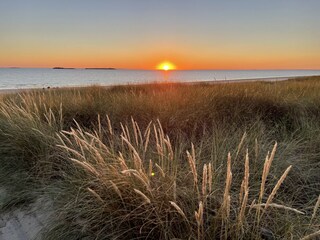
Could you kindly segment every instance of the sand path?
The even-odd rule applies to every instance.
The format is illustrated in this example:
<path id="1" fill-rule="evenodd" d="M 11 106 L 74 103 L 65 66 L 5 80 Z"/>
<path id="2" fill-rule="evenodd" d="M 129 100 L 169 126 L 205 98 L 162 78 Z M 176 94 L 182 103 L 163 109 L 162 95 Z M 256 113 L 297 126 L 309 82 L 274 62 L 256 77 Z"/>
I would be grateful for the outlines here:
<path id="1" fill-rule="evenodd" d="M 39 198 L 39 199 L 26 208 L 22 208 L 13 210 L 9 212 L 0 213 L 0 240 L 31 240 L 36 238 L 41 239 L 41 232 L 45 227 L 53 212 L 52 209 L 51 202 L 43 198 Z M 5 189 L 0 189 L 0 196 L 3 198 L 6 194 Z"/>

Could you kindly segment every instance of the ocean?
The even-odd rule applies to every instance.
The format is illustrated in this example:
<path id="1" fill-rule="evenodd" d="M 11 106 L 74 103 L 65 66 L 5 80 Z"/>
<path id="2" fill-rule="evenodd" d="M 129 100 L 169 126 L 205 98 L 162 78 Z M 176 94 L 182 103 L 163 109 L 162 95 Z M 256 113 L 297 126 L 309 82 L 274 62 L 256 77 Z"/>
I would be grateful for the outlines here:
<path id="1" fill-rule="evenodd" d="M 0 89 L 12 89 L 35 88 L 60 87 L 85 86 L 92 85 L 101 85 L 103 86 L 135 83 L 168 82 L 185 82 L 235 80 L 266 78 L 279 78 L 320 75 L 320 70 L 178 70 L 172 71 L 142 70 L 113 70 L 91 69 L 63 69 L 17 68 L 0 68 Z"/>

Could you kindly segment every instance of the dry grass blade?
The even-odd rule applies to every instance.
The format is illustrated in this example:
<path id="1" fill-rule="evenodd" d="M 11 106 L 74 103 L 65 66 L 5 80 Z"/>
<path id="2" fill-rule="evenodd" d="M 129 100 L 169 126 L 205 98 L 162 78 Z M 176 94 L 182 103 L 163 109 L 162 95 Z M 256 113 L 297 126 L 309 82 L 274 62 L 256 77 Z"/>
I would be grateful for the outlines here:
<path id="1" fill-rule="evenodd" d="M 314 207 L 313 212 L 311 219 L 311 221 L 314 219 L 317 213 L 317 211 L 320 205 L 320 194 L 318 198 L 318 199 Z"/>
<path id="2" fill-rule="evenodd" d="M 229 151 L 227 161 L 227 173 L 226 178 L 225 189 L 223 197 L 222 210 L 223 217 L 228 218 L 230 210 L 230 192 L 232 180 L 231 162 L 231 155 Z"/>
<path id="3" fill-rule="evenodd" d="M 72 143 L 70 139 L 66 136 L 67 135 L 62 132 L 64 131 L 59 132 L 61 133 L 56 133 L 56 135 L 60 141 L 65 147 L 66 145 L 65 140 L 68 144 L 72 145 Z"/>
<path id="4" fill-rule="evenodd" d="M 140 174 L 142 173 L 133 173 L 134 176 L 141 181 L 148 191 L 152 191 L 151 190 L 149 182 L 149 179 L 142 175 Z"/>
<path id="5" fill-rule="evenodd" d="M 191 151 L 192 157 L 194 161 L 195 163 L 196 161 L 196 157 L 194 144 L 192 142 L 191 145 Z"/>
<path id="6" fill-rule="evenodd" d="M 88 163 L 79 161 L 79 160 L 72 158 L 70 158 L 71 161 L 79 165 L 89 172 L 93 174 L 97 177 L 100 178 L 101 174 L 91 165 Z"/>
<path id="7" fill-rule="evenodd" d="M 110 149 L 100 140 L 102 139 L 100 139 L 96 136 L 88 132 L 85 132 L 85 134 L 91 138 L 93 138 L 91 139 L 98 143 L 99 147 L 100 148 L 104 150 L 106 152 L 110 154 Z"/>
<path id="8" fill-rule="evenodd" d="M 95 155 L 94 155 L 95 157 L 94 158 L 97 163 L 101 165 L 99 166 L 104 166 L 105 164 L 105 160 L 98 150 L 97 148 L 93 148 L 93 151 Z"/>
<path id="9" fill-rule="evenodd" d="M 155 124 L 153 124 L 153 129 L 156 142 L 156 146 L 160 146 L 158 134 L 158 132 L 156 128 Z"/>
<path id="10" fill-rule="evenodd" d="M 63 114 L 62 101 L 59 106 L 59 119 L 60 129 L 64 128 L 63 127 Z"/>
<path id="11" fill-rule="evenodd" d="M 152 121 L 150 121 L 147 126 L 144 132 L 143 136 L 146 137 L 148 130 L 149 132 L 152 124 Z"/>
<path id="12" fill-rule="evenodd" d="M 99 113 L 98 116 L 98 135 L 101 140 L 103 135 L 102 136 L 102 131 L 101 118 Z"/>
<path id="13" fill-rule="evenodd" d="M 164 139 L 165 137 L 164 131 L 163 130 L 162 125 L 159 119 L 157 119 L 158 126 L 159 134 L 160 139 Z M 160 145 L 163 146 L 163 144 Z"/>
<path id="14" fill-rule="evenodd" d="M 275 195 L 283 182 L 287 176 L 292 167 L 291 165 L 290 165 L 283 174 L 278 181 L 268 198 L 266 204 L 265 209 L 269 208 L 268 207 L 271 203 Z"/>
<path id="15" fill-rule="evenodd" d="M 301 211 L 294 208 L 293 208 L 286 206 L 278 204 L 272 203 L 271 202 L 268 206 L 268 207 L 282 209 L 294 212 L 298 214 L 305 215 L 305 213 Z M 266 204 L 264 203 L 260 204 L 253 204 L 249 207 L 254 208 L 266 207 Z"/>
<path id="16" fill-rule="evenodd" d="M 149 180 L 145 175 L 138 171 L 134 169 L 127 169 L 129 170 L 124 170 L 120 172 L 123 174 L 128 175 L 130 176 L 131 174 L 145 186 L 148 191 L 151 191 L 150 187 Z"/>
<path id="17" fill-rule="evenodd" d="M 203 219 L 204 207 L 202 201 L 200 201 L 199 204 L 198 211 L 195 211 L 195 218 L 197 223 L 198 229 L 197 227 L 198 236 L 198 240 L 203 239 L 203 230 L 204 232 L 203 224 L 204 220 Z"/>
<path id="18" fill-rule="evenodd" d="M 191 171 L 193 175 L 194 181 L 194 186 L 197 186 L 198 178 L 197 173 L 195 160 L 190 154 L 188 151 L 186 151 L 189 164 Z"/>
<path id="19" fill-rule="evenodd" d="M 117 186 L 114 182 L 110 180 L 110 183 L 115 192 L 116 192 L 121 199 L 122 199 L 122 195 L 121 192 Z"/>
<path id="20" fill-rule="evenodd" d="M 270 169 L 272 162 L 274 158 L 277 147 L 277 141 L 274 146 L 270 158 L 269 156 L 269 152 L 268 152 L 264 165 L 262 176 L 260 191 L 259 198 L 259 203 L 261 203 L 264 195 L 265 187 L 266 180 L 269 174 Z"/>
<path id="21" fill-rule="evenodd" d="M 134 122 L 138 133 L 139 138 L 141 145 L 143 143 L 143 139 L 141 130 L 137 122 L 136 121 Z"/>
<path id="22" fill-rule="evenodd" d="M 202 193 L 203 197 L 205 197 L 207 193 L 207 189 L 208 173 L 207 165 L 205 164 L 204 163 L 203 170 L 202 185 Z"/>
<path id="23" fill-rule="evenodd" d="M 80 149 L 81 150 L 81 154 L 85 157 L 85 153 L 84 148 L 85 147 L 87 146 L 84 144 L 82 143 L 84 143 L 83 139 L 85 139 L 81 136 L 80 132 L 76 131 L 75 130 L 71 128 L 71 130 L 70 137 L 71 135 L 74 139 L 76 143 Z M 77 136 L 79 135 L 82 137 Z"/>
<path id="24" fill-rule="evenodd" d="M 121 122 L 120 124 L 122 132 L 122 134 L 124 137 L 124 138 L 128 139 L 127 133 L 125 129 L 125 128 Z"/>
<path id="25" fill-rule="evenodd" d="M 141 170 L 142 172 L 143 167 L 141 158 L 138 156 L 134 154 L 133 159 L 134 166 L 135 168 Z"/>
<path id="26" fill-rule="evenodd" d="M 141 198 L 142 196 L 143 201 L 144 200 L 143 204 L 150 204 L 151 202 L 151 200 L 143 193 L 139 190 L 135 189 L 134 190 Z"/>
<path id="27" fill-rule="evenodd" d="M 134 173 L 139 174 L 139 172 L 135 169 L 129 169 L 121 171 L 121 173 L 126 175 L 130 175 Z"/>
<path id="28" fill-rule="evenodd" d="M 247 189 L 244 194 L 244 195 L 241 206 L 238 216 L 238 227 L 242 227 L 244 222 L 245 217 L 245 213 L 247 205 L 248 199 L 248 193 L 249 193 L 248 189 Z"/>
<path id="29" fill-rule="evenodd" d="M 144 153 L 146 153 L 148 147 L 150 136 L 150 131 L 151 133 L 150 128 L 151 127 L 148 127 L 145 134 L 145 138 L 144 149 Z"/>
<path id="30" fill-rule="evenodd" d="M 243 180 L 240 187 L 239 198 L 239 200 L 240 206 L 243 198 L 244 192 L 244 180 Z"/>
<path id="31" fill-rule="evenodd" d="M 320 230 L 316 232 L 306 236 L 301 239 L 302 240 L 316 240 L 320 239 L 318 238 L 320 235 Z"/>
<path id="32" fill-rule="evenodd" d="M 212 186 L 213 176 L 212 169 L 212 165 L 210 162 L 208 165 L 208 187 L 209 195 L 212 191 Z"/>
<path id="33" fill-rule="evenodd" d="M 174 202 L 173 201 L 169 201 L 169 202 L 177 211 L 187 222 L 188 220 L 186 216 L 182 209 Z"/>
<path id="34" fill-rule="evenodd" d="M 228 221 L 230 218 L 231 201 L 231 197 L 229 194 L 226 201 L 226 207 L 225 212 L 226 216 L 225 214 L 225 219 Z"/>
<path id="35" fill-rule="evenodd" d="M 87 190 L 94 196 L 102 203 L 104 203 L 103 199 L 101 198 L 99 194 L 98 194 L 92 189 L 88 187 Z"/>
<path id="36" fill-rule="evenodd" d="M 129 130 L 128 125 L 125 125 L 125 127 L 126 133 L 128 138 L 127 138 L 130 143 L 131 141 L 130 134 Z"/>
<path id="37" fill-rule="evenodd" d="M 84 156 L 80 153 L 78 151 L 66 146 L 67 145 L 58 145 L 56 146 L 64 149 L 71 153 L 72 153 L 76 156 L 84 160 L 86 160 L 85 156 Z"/>
<path id="38" fill-rule="evenodd" d="M 269 164 L 271 167 L 272 162 L 274 159 L 276 151 L 278 144 L 277 142 L 276 142 L 271 153 L 269 160 Z"/>
<path id="39" fill-rule="evenodd" d="M 164 139 L 165 146 L 166 145 L 169 152 L 168 154 L 168 158 L 171 160 L 173 160 L 174 153 L 173 152 L 172 146 L 170 141 L 169 136 L 165 136 L 167 137 Z"/>
<path id="40" fill-rule="evenodd" d="M 243 198 L 243 193 L 246 193 L 248 191 L 249 185 L 249 173 L 250 175 L 249 168 L 249 159 L 248 148 L 247 151 L 245 159 L 245 165 L 244 178 L 241 185 L 239 201 L 240 201 L 240 204 Z"/>
<path id="41" fill-rule="evenodd" d="M 136 161 L 135 160 L 136 166 L 136 168 L 140 169 L 142 166 L 142 161 L 138 153 L 134 147 L 133 146 L 128 139 L 123 136 L 121 136 L 122 139 L 132 151 Z"/>
<path id="42" fill-rule="evenodd" d="M 249 207 L 249 209 L 248 213 L 249 215 L 251 211 L 254 207 L 253 208 L 254 204 L 255 206 L 256 200 L 255 198 L 251 203 Z M 259 209 L 260 209 L 260 208 L 259 207 Z"/>
<path id="43" fill-rule="evenodd" d="M 132 117 L 131 116 L 131 121 L 134 134 L 135 141 L 137 146 L 139 145 L 138 137 L 138 133 L 137 129 L 136 124 Z"/>
<path id="44" fill-rule="evenodd" d="M 119 157 L 117 159 L 119 160 L 121 168 L 123 169 L 121 170 L 128 170 L 129 169 L 123 156 L 121 152 L 119 152 Z"/>
<path id="45" fill-rule="evenodd" d="M 199 204 L 198 211 L 195 211 L 195 215 L 196 221 L 198 225 L 198 226 L 202 225 L 203 221 L 203 212 L 204 210 L 202 201 L 200 201 Z"/>
<path id="46" fill-rule="evenodd" d="M 110 135 L 113 135 L 113 130 L 112 125 L 110 119 L 108 115 L 106 115 L 108 130 Z"/>
<path id="47" fill-rule="evenodd" d="M 235 159 L 236 158 L 237 158 L 240 151 L 244 143 L 245 137 L 246 139 L 247 134 L 245 131 L 244 133 L 239 144 L 237 150 Z"/>
<path id="48" fill-rule="evenodd" d="M 249 157 L 248 148 L 247 151 L 245 161 L 245 166 L 244 181 L 244 185 L 245 191 L 248 189 L 249 185 L 249 176 L 250 172 Z"/>
<path id="49" fill-rule="evenodd" d="M 153 164 L 151 158 L 149 161 L 148 174 L 149 176 L 153 176 Z"/>
<path id="50" fill-rule="evenodd" d="M 85 139 L 84 134 L 84 132 L 79 123 L 74 119 L 73 120 L 75 124 L 76 124 L 77 128 L 76 132 L 84 139 Z"/>
<path id="51" fill-rule="evenodd" d="M 161 167 L 162 166 L 159 166 L 156 162 L 155 164 L 156 168 L 158 169 L 161 174 L 162 177 L 165 177 L 166 175 L 164 171 Z"/>

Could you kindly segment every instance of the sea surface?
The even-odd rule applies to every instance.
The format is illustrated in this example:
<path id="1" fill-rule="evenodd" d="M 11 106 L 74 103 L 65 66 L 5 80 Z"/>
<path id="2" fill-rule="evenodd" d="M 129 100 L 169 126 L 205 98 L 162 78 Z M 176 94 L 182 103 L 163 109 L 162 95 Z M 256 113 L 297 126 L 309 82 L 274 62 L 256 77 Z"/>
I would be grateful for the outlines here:
<path id="1" fill-rule="evenodd" d="M 171 82 L 215 81 L 236 80 L 266 78 L 273 78 L 278 79 L 289 77 L 320 75 L 320 70 L 179 70 L 171 71 L 141 70 L 107 70 L 85 69 L 53 69 L 21 68 L 0 68 L 0 89 L 42 88 L 53 87 L 81 86 L 96 85 L 104 85 L 102 86 L 138 83 L 162 82 L 164 81 Z"/>

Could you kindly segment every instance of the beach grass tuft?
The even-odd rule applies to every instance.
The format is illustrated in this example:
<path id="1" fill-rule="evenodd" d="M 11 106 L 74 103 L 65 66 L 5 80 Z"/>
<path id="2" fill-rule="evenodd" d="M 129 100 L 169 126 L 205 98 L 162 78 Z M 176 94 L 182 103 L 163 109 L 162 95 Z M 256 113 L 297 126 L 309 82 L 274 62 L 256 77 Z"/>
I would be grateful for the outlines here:
<path id="1" fill-rule="evenodd" d="M 179 84 L 173 83 L 120 86 L 107 88 L 96 86 L 82 88 L 41 90 L 3 96 L 0 107 L 0 183 L 7 193 L 0 203 L 1 210 L 6 211 L 29 204 L 45 194 L 53 201 L 54 215 L 43 231 L 42 239 L 292 239 L 311 239 L 319 236 L 320 172 L 320 77 L 309 77 L 278 82 L 254 82 L 211 84 Z"/>

